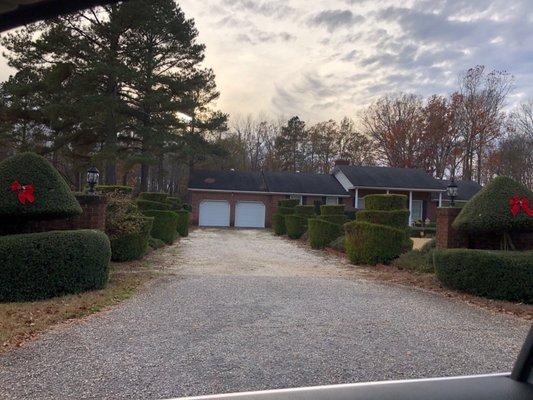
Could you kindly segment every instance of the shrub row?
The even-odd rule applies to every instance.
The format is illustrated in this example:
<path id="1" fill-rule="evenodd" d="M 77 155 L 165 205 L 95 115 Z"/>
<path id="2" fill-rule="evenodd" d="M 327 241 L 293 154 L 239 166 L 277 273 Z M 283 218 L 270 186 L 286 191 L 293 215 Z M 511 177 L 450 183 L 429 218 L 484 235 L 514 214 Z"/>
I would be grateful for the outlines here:
<path id="1" fill-rule="evenodd" d="M 147 251 L 150 237 L 150 233 L 153 226 L 154 218 L 148 217 L 140 217 L 142 224 L 139 230 L 135 232 L 122 234 L 116 237 L 110 237 L 111 249 L 112 255 L 111 259 L 114 261 L 119 262 L 141 259 Z"/>
<path id="2" fill-rule="evenodd" d="M 408 226 L 409 214 L 409 210 L 392 210 L 388 211 L 384 210 L 370 210 L 364 209 L 357 212 L 357 221 L 366 222 L 383 225 L 389 226 L 400 229 L 404 229 Z"/>
<path id="3" fill-rule="evenodd" d="M 497 299 L 513 301 L 521 301 L 527 303 L 533 303 L 533 252 L 498 251 L 465 249 L 449 249 L 445 250 L 435 250 L 434 255 L 434 261 L 437 278 L 446 286 L 455 289 L 477 295 Z"/>
<path id="4" fill-rule="evenodd" d="M 329 222 L 322 219 L 314 218 L 308 220 L 308 234 L 309 242 L 312 248 L 319 249 L 323 248 L 327 246 L 333 241 L 342 235 L 343 229 L 341 225 L 334 223 Z"/>
<path id="5" fill-rule="evenodd" d="M 297 205 L 294 209 L 294 214 L 302 216 L 314 216 L 315 214 L 315 207 L 312 205 Z"/>
<path id="6" fill-rule="evenodd" d="M 293 214 L 291 215 L 285 215 L 284 217 L 287 234 L 291 239 L 298 239 L 306 232 L 307 228 L 307 224 L 308 218 L 300 215 Z"/>
<path id="7" fill-rule="evenodd" d="M 151 201 L 164 203 L 169 195 L 167 193 L 155 192 L 141 192 L 138 197 L 139 199 Z"/>
<path id="8" fill-rule="evenodd" d="M 344 205 L 322 205 L 320 208 L 320 213 L 322 216 L 331 215 L 343 215 L 344 213 Z"/>
<path id="9" fill-rule="evenodd" d="M 174 211 L 178 216 L 177 230 L 180 236 L 184 237 L 188 236 L 189 222 L 190 214 L 188 211 L 184 210 L 177 210 L 179 211 Z"/>
<path id="10" fill-rule="evenodd" d="M 419 227 L 413 226 L 415 227 L 409 227 L 408 230 L 409 236 L 418 238 L 423 237 L 434 237 L 436 234 L 436 227 Z"/>
<path id="11" fill-rule="evenodd" d="M 145 215 L 154 218 L 153 226 L 150 234 L 153 237 L 161 240 L 168 244 L 172 244 L 176 240 L 178 233 L 177 229 L 179 217 L 175 212 L 166 210 L 146 210 L 142 212 Z"/>
<path id="12" fill-rule="evenodd" d="M 77 230 L 73 231 L 53 231 L 47 232 L 4 236 L 0 237 L 0 301 L 31 301 L 70 293 L 74 293 L 103 288 L 108 280 L 108 266 L 111 254 L 109 239 L 103 232 L 91 230 Z"/>
<path id="13" fill-rule="evenodd" d="M 286 234 L 285 217 L 285 216 L 279 213 L 274 213 L 272 216 L 272 223 L 274 230 L 275 234 L 280 236 Z"/>
<path id="14" fill-rule="evenodd" d="M 296 199 L 286 199 L 278 201 L 278 207 L 294 208 L 295 207 L 300 204 L 300 201 Z"/>
<path id="15" fill-rule="evenodd" d="M 374 265 L 378 263 L 388 263 L 407 249 L 410 243 L 412 248 L 412 241 L 409 243 L 404 230 L 398 229 L 383 225 L 374 224 L 366 222 L 354 221 L 344 225 L 346 233 L 346 251 L 351 262 L 357 264 L 367 264 Z"/>
<path id="16" fill-rule="evenodd" d="M 340 225 L 342 225 L 348 221 L 348 220 L 344 214 L 337 215 L 331 214 L 333 215 L 320 215 L 318 218 L 324 221 Z"/>
<path id="17" fill-rule="evenodd" d="M 170 197 L 170 196 L 165 199 L 165 203 L 169 205 L 170 209 L 174 210 L 178 210 L 182 208 L 182 203 L 180 198 L 178 197 Z"/>
<path id="18" fill-rule="evenodd" d="M 141 210 L 168 210 L 170 209 L 170 205 L 166 203 L 162 202 L 153 201 L 149 200 L 140 199 L 136 200 L 137 207 Z"/>
<path id="19" fill-rule="evenodd" d="M 407 203 L 407 199 L 405 195 L 389 194 L 379 194 L 377 195 L 368 195 L 364 197 L 365 205 L 365 210 L 402 210 L 406 209 Z"/>
<path id="20" fill-rule="evenodd" d="M 282 215 L 287 215 L 294 214 L 294 208 L 279 206 L 277 212 Z"/>
<path id="21" fill-rule="evenodd" d="M 96 192 L 101 192 L 102 194 L 115 193 L 121 194 L 124 195 L 131 195 L 133 192 L 133 187 L 120 185 L 99 185 L 95 187 Z"/>

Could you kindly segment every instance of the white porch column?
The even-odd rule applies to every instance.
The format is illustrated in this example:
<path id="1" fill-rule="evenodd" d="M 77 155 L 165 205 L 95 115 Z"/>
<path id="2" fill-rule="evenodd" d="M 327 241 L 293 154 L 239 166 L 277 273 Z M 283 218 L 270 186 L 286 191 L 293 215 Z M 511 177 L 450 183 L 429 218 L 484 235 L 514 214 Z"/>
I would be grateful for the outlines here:
<path id="1" fill-rule="evenodd" d="M 358 208 L 359 203 L 358 200 L 358 188 L 355 189 L 355 191 L 354 206 L 357 210 Z"/>
<path id="2" fill-rule="evenodd" d="M 390 194 L 390 190 L 388 189 L 387 188 L 386 194 Z"/>
<path id="3" fill-rule="evenodd" d="M 438 205 L 440 207 L 442 207 L 442 192 L 439 192 L 439 196 Z"/>
<path id="4" fill-rule="evenodd" d="M 413 224 L 412 215 L 413 197 L 413 193 L 411 190 L 409 193 L 409 226 L 412 226 Z"/>

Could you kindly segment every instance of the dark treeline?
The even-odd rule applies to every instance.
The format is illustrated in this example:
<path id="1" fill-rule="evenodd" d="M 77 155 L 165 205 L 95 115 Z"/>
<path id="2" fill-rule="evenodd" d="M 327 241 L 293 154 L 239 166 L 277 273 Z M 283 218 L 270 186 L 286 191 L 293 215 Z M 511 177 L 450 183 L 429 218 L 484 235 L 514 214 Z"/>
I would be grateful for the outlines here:
<path id="1" fill-rule="evenodd" d="M 17 152 L 32 150 L 49 158 L 75 188 L 81 189 L 84 184 L 84 172 L 93 164 L 100 169 L 103 183 L 135 185 L 139 190 L 184 191 L 190 168 L 257 170 L 280 170 L 328 173 L 336 158 L 343 158 L 356 165 L 383 165 L 424 169 L 438 178 L 453 176 L 485 183 L 495 174 L 509 175 L 533 188 L 533 103 L 525 103 L 511 111 L 505 112 L 514 79 L 505 72 L 488 71 L 482 66 L 471 68 L 459 77 L 457 90 L 448 96 L 432 96 L 426 99 L 411 94 L 399 93 L 382 97 L 362 111 L 356 118 L 307 124 L 297 117 L 283 120 L 258 117 L 234 117 L 228 125 L 228 115 L 215 108 L 219 96 L 213 71 L 203 65 L 205 46 L 199 43 L 194 21 L 187 18 L 173 0 L 132 0 L 32 25 L 5 35 L 1 42 L 10 66 L 17 72 L 0 85 L 0 159 Z"/>

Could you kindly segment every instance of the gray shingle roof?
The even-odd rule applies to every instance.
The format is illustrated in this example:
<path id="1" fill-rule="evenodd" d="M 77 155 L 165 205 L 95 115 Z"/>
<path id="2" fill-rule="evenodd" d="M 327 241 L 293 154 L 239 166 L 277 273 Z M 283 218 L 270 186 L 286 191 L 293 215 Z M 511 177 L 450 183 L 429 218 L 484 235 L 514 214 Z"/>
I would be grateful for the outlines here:
<path id="1" fill-rule="evenodd" d="M 458 197 L 455 199 L 458 201 L 467 201 L 471 199 L 474 195 L 482 189 L 482 186 L 476 182 L 472 181 L 468 181 L 456 180 L 455 182 L 458 188 Z M 450 181 L 448 180 L 439 180 L 445 188 L 449 185 Z M 443 192 L 442 200 L 449 200 L 449 197 Z M 438 195 L 433 197 L 434 200 L 438 200 Z"/>
<path id="2" fill-rule="evenodd" d="M 441 182 L 435 179 L 424 171 L 417 169 L 367 166 L 351 166 L 341 165 L 335 167 L 334 172 L 338 170 L 342 171 L 352 184 L 353 186 L 358 187 L 410 189 L 441 190 L 445 189 Z"/>
<path id="3" fill-rule="evenodd" d="M 313 194 L 332 195 L 347 196 L 350 194 L 345 191 L 341 184 L 332 175 L 326 174 L 296 173 L 286 172 L 264 172 L 265 181 L 270 192 L 281 193 Z"/>
<path id="4" fill-rule="evenodd" d="M 262 176 L 261 172 L 222 171 L 215 171 L 195 170 L 190 173 L 188 187 L 191 189 L 217 190 L 236 191 L 266 192 L 267 189 Z"/>

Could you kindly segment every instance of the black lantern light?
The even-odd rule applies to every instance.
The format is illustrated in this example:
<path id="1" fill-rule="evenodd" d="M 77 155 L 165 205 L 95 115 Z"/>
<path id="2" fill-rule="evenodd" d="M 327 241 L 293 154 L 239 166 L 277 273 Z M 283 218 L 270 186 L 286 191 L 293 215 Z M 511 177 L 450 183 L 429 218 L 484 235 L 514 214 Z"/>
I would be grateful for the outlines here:
<path id="1" fill-rule="evenodd" d="M 455 207 L 455 198 L 457 197 L 458 193 L 458 188 L 456 183 L 455 182 L 454 177 L 452 177 L 452 178 L 449 185 L 447 187 L 447 194 L 451 201 L 450 205 L 453 207 L 454 205 Z"/>
<path id="2" fill-rule="evenodd" d="M 99 180 L 99 171 L 96 167 L 92 166 L 87 172 L 87 182 L 89 186 L 89 193 L 94 194 L 94 187 L 98 184 Z"/>

